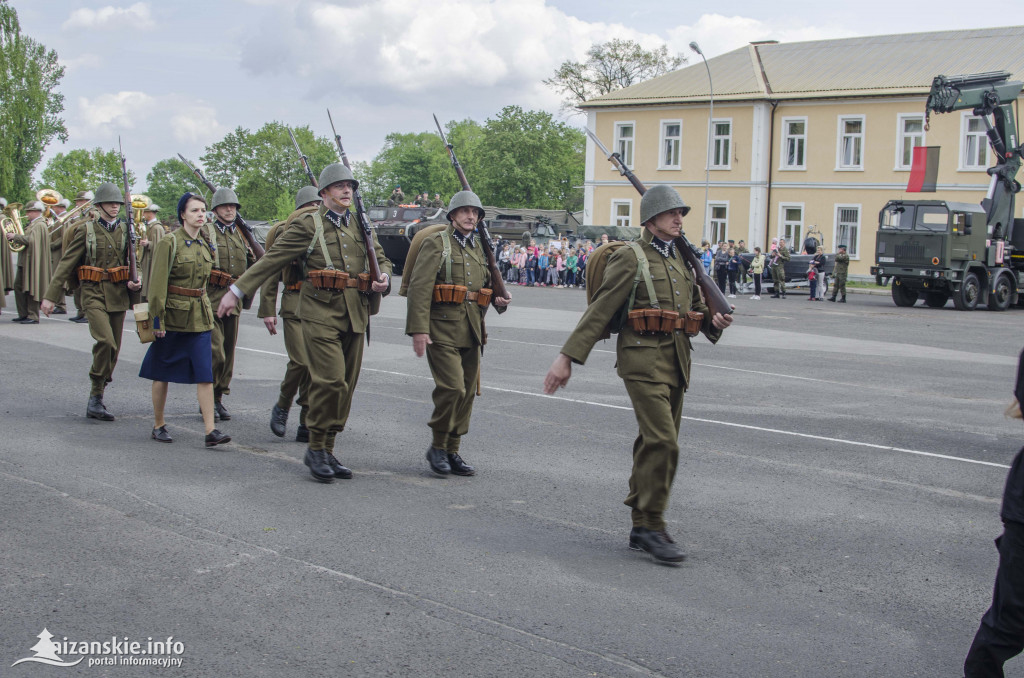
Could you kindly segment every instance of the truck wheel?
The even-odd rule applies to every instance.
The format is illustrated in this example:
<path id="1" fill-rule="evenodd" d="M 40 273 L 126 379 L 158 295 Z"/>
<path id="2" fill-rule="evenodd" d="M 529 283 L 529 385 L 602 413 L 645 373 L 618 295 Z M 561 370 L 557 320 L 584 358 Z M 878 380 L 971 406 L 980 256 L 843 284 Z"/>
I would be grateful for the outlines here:
<path id="1" fill-rule="evenodd" d="M 925 304 L 931 308 L 941 308 L 945 306 L 950 297 L 949 292 L 937 291 L 926 292 L 925 299 Z"/>
<path id="2" fill-rule="evenodd" d="M 972 272 L 968 272 L 965 276 L 958 291 L 954 293 L 953 298 L 955 309 L 963 311 L 971 311 L 975 309 L 980 295 L 980 284 L 976 273 Z"/>
<path id="3" fill-rule="evenodd" d="M 918 301 L 918 293 L 904 286 L 899 278 L 894 278 L 892 284 L 891 291 L 893 300 L 896 305 L 900 307 L 911 307 Z"/>
<path id="4" fill-rule="evenodd" d="M 1001 275 L 997 279 L 993 290 L 990 292 L 988 300 L 988 308 L 993 311 L 1004 311 L 1009 308 L 1013 294 L 1013 290 L 1009 277 L 1005 275 Z"/>

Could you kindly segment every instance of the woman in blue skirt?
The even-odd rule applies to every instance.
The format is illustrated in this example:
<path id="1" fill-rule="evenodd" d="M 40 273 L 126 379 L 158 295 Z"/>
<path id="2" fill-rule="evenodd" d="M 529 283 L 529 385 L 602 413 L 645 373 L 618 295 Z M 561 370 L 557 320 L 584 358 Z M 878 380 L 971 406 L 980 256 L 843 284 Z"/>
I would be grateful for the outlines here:
<path id="1" fill-rule="evenodd" d="M 167 431 L 164 413 L 169 383 L 197 383 L 197 395 L 205 426 L 205 446 L 210 447 L 230 441 L 230 437 L 214 428 L 214 408 L 211 334 L 213 326 L 213 312 L 205 291 L 214 261 L 210 244 L 200 233 L 206 217 L 206 201 L 199 195 L 187 193 L 178 201 L 177 214 L 182 227 L 162 238 L 154 251 L 148 299 L 156 340 L 150 345 L 141 367 L 140 376 L 153 380 L 152 397 L 154 412 L 154 425 L 151 438 L 168 444 L 174 440 Z"/>

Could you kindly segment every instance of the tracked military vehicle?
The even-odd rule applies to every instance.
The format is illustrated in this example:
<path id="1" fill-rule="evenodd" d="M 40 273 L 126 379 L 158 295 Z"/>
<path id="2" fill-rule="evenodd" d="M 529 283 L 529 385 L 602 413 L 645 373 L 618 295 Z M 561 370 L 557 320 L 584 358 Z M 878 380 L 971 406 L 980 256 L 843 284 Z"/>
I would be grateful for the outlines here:
<path id="1" fill-rule="evenodd" d="M 447 224 L 446 211 L 442 208 L 433 208 L 410 205 L 399 205 L 397 206 L 371 206 L 368 211 L 369 218 L 375 225 L 379 242 L 385 255 L 392 263 L 396 274 L 401 273 L 412 238 L 419 230 L 426 226 L 440 223 Z"/>

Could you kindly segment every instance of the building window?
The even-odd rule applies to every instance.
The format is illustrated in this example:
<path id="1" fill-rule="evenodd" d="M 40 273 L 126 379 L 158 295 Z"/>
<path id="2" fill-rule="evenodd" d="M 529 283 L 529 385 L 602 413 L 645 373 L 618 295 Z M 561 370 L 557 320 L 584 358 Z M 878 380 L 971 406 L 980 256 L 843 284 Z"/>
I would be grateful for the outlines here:
<path id="1" fill-rule="evenodd" d="M 628 200 L 612 200 L 612 220 L 614 225 L 620 227 L 627 227 L 632 226 L 632 201 Z"/>
<path id="2" fill-rule="evenodd" d="M 844 117 L 840 116 L 839 121 L 839 139 L 837 163 L 837 169 L 844 170 L 863 170 L 864 132 L 865 121 L 863 116 L 856 116 Z"/>
<path id="3" fill-rule="evenodd" d="M 988 143 L 984 121 L 979 117 L 971 115 L 965 115 L 962 119 L 962 134 L 963 138 L 961 164 L 960 170 L 982 170 L 987 168 L 988 162 Z"/>
<path id="4" fill-rule="evenodd" d="M 806 169 L 806 134 L 807 118 L 782 118 L 783 132 L 783 142 L 782 149 L 784 154 L 782 164 L 782 169 L 793 170 L 801 170 Z"/>
<path id="5" fill-rule="evenodd" d="M 627 168 L 633 169 L 635 133 L 635 124 L 632 122 L 615 122 L 615 137 L 614 148 L 620 155 Z"/>
<path id="6" fill-rule="evenodd" d="M 898 115 L 898 124 L 897 157 L 896 170 L 910 170 L 912 163 L 913 148 L 925 145 L 924 120 L 923 115 Z"/>
<path id="7" fill-rule="evenodd" d="M 710 235 L 709 240 L 713 245 L 721 241 L 728 242 L 727 232 L 728 220 L 728 204 L 709 204 L 710 214 Z"/>
<path id="8" fill-rule="evenodd" d="M 837 252 L 840 245 L 845 245 L 849 256 L 853 259 L 859 259 L 860 214 L 861 210 L 860 205 L 837 205 L 836 212 L 835 244 Z"/>
<path id="9" fill-rule="evenodd" d="M 804 208 L 802 204 L 782 204 L 780 207 L 780 238 L 786 239 L 787 247 L 791 250 L 800 247 L 802 243 L 803 225 L 803 216 Z"/>
<path id="10" fill-rule="evenodd" d="M 726 120 L 714 120 L 712 123 L 712 131 L 713 151 L 711 169 L 730 169 L 731 137 L 731 119 Z"/>
<path id="11" fill-rule="evenodd" d="M 683 123 L 679 120 L 662 121 L 661 126 L 661 150 L 659 158 L 659 169 L 680 169 L 681 129 Z"/>

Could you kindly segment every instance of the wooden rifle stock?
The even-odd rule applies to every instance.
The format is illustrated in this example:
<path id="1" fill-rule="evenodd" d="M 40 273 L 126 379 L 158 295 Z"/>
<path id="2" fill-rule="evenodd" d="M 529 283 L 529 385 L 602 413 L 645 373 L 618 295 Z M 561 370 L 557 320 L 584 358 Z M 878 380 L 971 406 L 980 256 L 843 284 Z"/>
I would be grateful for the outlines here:
<path id="1" fill-rule="evenodd" d="M 510 298 L 498 265 L 489 233 L 482 218 L 478 223 L 476 229 L 484 251 L 489 271 L 491 288 L 493 292 L 493 298 Z M 471 191 L 470 185 L 454 151 L 453 145 L 449 143 L 435 114 L 434 117 L 439 133 L 451 159 L 452 165 L 456 172 L 464 191 Z"/>
<path id="2" fill-rule="evenodd" d="M 368 269 L 373 282 L 379 282 L 382 275 L 373 242 L 373 233 L 371 224 L 365 209 L 360 190 L 356 187 L 353 193 L 357 216 L 362 230 L 365 247 Z M 340 158 L 345 167 L 351 171 L 351 167 L 340 138 L 335 129 L 329 109 L 328 114 L 334 135 Z"/>
<path id="3" fill-rule="evenodd" d="M 712 316 L 718 313 L 725 315 L 731 314 L 733 309 L 727 298 L 710 275 L 705 271 L 701 257 L 695 247 L 681 234 L 674 241 L 678 251 L 691 270 Z M 605 153 L 607 158 L 619 172 L 623 176 L 627 178 L 642 197 L 646 192 L 646 187 L 624 163 L 619 153 L 612 153 L 602 144 L 600 140 L 591 130 L 587 129 L 587 133 L 600 149 Z"/>
<path id="4" fill-rule="evenodd" d="M 126 215 L 128 242 L 128 250 L 126 254 L 127 263 L 129 267 L 129 281 L 134 282 L 139 282 L 136 252 L 136 245 L 137 239 L 135 230 L 130 186 L 126 166 L 126 160 L 121 147 L 121 142 L 119 137 L 119 151 L 122 167 L 122 172 L 124 192 L 124 203 Z"/>

